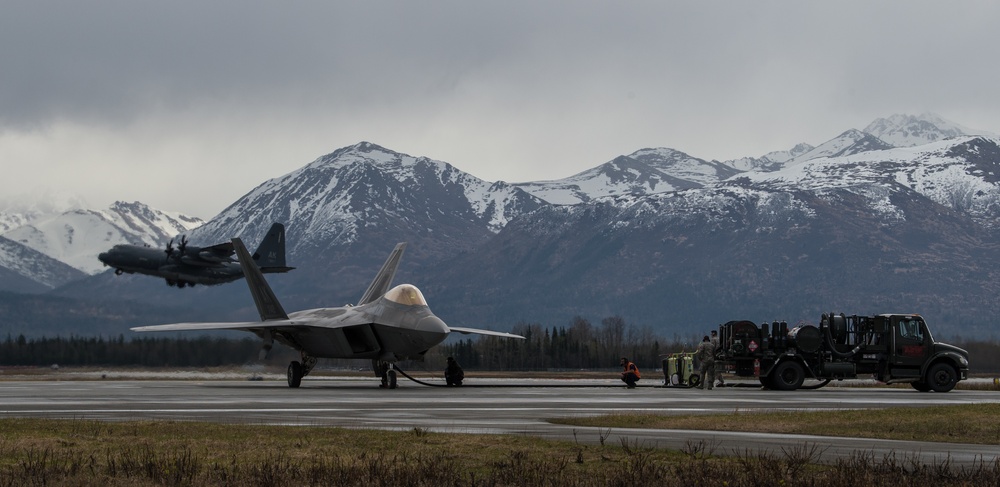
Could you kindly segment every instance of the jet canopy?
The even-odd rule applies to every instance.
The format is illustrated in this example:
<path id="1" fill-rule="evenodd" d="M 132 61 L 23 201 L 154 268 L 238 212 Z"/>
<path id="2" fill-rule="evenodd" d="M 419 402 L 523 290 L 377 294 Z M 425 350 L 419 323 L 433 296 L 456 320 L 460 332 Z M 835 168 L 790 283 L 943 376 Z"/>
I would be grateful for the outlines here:
<path id="1" fill-rule="evenodd" d="M 401 284 L 390 289 L 384 296 L 387 299 L 398 304 L 414 306 L 420 305 L 427 306 L 427 302 L 419 289 L 413 285 L 409 284 Z"/>

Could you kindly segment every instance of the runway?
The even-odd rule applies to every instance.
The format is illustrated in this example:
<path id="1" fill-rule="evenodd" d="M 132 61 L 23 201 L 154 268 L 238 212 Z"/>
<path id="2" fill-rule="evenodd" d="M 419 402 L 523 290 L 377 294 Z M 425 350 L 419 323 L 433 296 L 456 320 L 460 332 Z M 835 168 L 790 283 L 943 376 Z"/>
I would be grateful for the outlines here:
<path id="1" fill-rule="evenodd" d="M 769 451 L 780 455 L 784 447 L 814 446 L 823 452 L 824 461 L 847 456 L 860 449 L 879 457 L 892 454 L 929 463 L 949 461 L 954 465 L 966 465 L 1000 458 L 1000 445 L 978 445 L 752 433 L 618 428 L 607 430 L 551 424 L 547 419 L 598 415 L 627 411 L 663 414 L 728 413 L 735 411 L 814 411 L 902 406 L 907 407 L 1000 402 L 1000 394 L 988 391 L 954 391 L 946 394 L 920 393 L 908 389 L 831 387 L 810 391 L 780 392 L 746 388 L 718 388 L 712 391 L 644 386 L 630 391 L 610 380 L 470 379 L 468 384 L 481 387 L 426 387 L 404 380 L 396 390 L 379 389 L 373 378 L 307 378 L 299 389 L 288 388 L 284 380 L 247 381 L 243 380 L 0 380 L 0 417 L 33 417 L 108 420 L 167 420 L 307 426 L 332 426 L 405 430 L 417 428 L 438 432 L 529 435 L 590 443 L 607 442 L 676 449 L 700 445 L 717 454 L 751 451 Z"/>

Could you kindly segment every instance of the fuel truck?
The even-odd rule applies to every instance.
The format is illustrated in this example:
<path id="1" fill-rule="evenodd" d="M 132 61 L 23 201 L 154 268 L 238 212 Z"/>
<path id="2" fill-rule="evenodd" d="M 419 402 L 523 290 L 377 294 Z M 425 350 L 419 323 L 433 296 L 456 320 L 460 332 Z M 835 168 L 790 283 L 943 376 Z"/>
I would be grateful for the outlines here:
<path id="1" fill-rule="evenodd" d="M 828 313 L 822 315 L 819 325 L 801 324 L 790 329 L 786 322 L 775 322 L 758 325 L 751 321 L 730 321 L 720 326 L 720 341 L 716 356 L 716 364 L 739 377 L 757 377 L 765 388 L 779 390 L 795 390 L 802 387 L 806 378 L 821 380 L 814 388 L 822 387 L 831 381 L 869 376 L 883 383 L 908 383 L 919 392 L 948 392 L 968 375 L 968 352 L 955 346 L 935 341 L 924 319 L 919 314 L 886 314 L 863 316 Z"/>

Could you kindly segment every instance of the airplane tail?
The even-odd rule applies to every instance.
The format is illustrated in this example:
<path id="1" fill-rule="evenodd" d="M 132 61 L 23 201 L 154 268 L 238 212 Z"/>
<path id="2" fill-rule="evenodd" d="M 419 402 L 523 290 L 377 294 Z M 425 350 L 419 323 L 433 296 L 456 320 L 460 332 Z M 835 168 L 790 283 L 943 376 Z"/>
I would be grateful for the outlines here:
<path id="1" fill-rule="evenodd" d="M 274 294 L 257 265 L 242 242 L 239 238 L 232 238 L 232 242 L 251 293 L 262 321 L 275 320 L 287 320 L 288 316 Z"/>
<path id="2" fill-rule="evenodd" d="M 280 273 L 287 272 L 294 269 L 294 267 L 287 267 L 285 261 L 285 230 L 283 225 L 279 223 L 274 223 L 264 237 L 253 255 L 253 258 L 262 273 Z"/>
<path id="3" fill-rule="evenodd" d="M 374 301 L 386 293 L 389 289 L 406 246 L 405 241 L 397 244 L 364 294 L 358 304 L 361 305 Z"/>

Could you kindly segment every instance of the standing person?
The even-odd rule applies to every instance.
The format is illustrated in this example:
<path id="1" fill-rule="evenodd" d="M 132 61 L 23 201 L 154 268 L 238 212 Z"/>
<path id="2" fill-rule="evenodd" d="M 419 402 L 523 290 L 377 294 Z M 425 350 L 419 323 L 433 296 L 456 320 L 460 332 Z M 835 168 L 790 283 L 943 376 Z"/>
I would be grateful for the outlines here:
<path id="1" fill-rule="evenodd" d="M 626 357 L 622 357 L 619 364 L 623 366 L 623 370 L 621 380 L 626 383 L 629 389 L 635 388 L 636 381 L 640 380 L 640 374 L 636 365 L 628 360 Z"/>
<path id="2" fill-rule="evenodd" d="M 445 373 L 446 384 L 449 386 L 461 386 L 464 379 L 464 372 L 455 359 L 449 356 L 447 359 L 447 363 Z"/>
<path id="3" fill-rule="evenodd" d="M 701 388 L 711 390 L 713 389 L 715 378 L 715 348 L 708 335 L 705 335 L 703 340 L 696 349 L 695 356 L 699 361 L 700 365 L 701 383 Z"/>
<path id="4" fill-rule="evenodd" d="M 714 348 L 714 355 L 718 354 L 720 350 L 720 343 L 717 330 L 712 330 L 710 340 Z M 717 379 L 720 386 L 724 385 L 724 381 L 722 373 L 718 368 L 718 363 L 715 372 L 715 376 Z"/>

